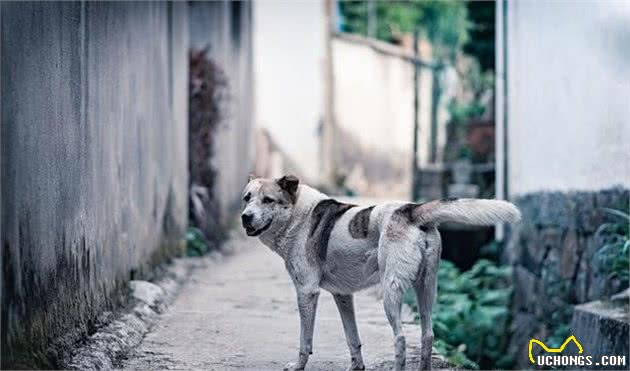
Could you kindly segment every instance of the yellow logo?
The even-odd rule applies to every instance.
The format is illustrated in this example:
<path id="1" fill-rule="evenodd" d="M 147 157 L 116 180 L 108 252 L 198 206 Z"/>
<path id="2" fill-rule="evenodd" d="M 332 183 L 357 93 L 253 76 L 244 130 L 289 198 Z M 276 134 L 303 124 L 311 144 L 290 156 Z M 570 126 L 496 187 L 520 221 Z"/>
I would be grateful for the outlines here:
<path id="1" fill-rule="evenodd" d="M 542 341 L 535 339 L 530 339 L 528 348 L 529 356 L 530 361 L 535 365 L 535 360 L 532 354 L 533 343 L 535 343 L 541 346 L 546 352 L 551 353 L 561 353 L 572 340 L 577 346 L 579 350 L 579 353 L 583 353 L 583 349 L 581 345 L 577 340 L 573 334 L 572 336 L 568 337 L 560 347 L 556 348 L 550 348 L 545 345 Z"/>

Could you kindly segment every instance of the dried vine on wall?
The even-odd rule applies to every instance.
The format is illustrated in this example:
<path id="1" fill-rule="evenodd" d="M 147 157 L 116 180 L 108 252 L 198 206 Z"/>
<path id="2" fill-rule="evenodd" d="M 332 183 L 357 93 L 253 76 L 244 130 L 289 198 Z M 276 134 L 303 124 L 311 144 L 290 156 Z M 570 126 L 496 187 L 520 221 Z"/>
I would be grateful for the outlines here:
<path id="1" fill-rule="evenodd" d="M 190 53 L 189 88 L 189 166 L 190 200 L 189 217 L 191 227 L 195 228 L 195 238 L 201 238 L 206 246 L 216 249 L 224 237 L 224 232 L 222 227 L 220 205 L 215 192 L 215 188 L 217 180 L 217 172 L 212 162 L 215 150 L 215 138 L 225 116 L 225 104 L 228 98 L 228 85 L 226 77 L 221 68 L 207 57 L 207 49 L 200 50 L 192 49 Z"/>

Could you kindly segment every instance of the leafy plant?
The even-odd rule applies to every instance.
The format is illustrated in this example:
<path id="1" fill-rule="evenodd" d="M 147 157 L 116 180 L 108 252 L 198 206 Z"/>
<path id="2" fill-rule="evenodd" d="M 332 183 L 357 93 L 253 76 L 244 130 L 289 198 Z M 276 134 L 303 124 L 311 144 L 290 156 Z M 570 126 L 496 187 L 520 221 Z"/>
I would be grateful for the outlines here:
<path id="1" fill-rule="evenodd" d="M 409 1 L 375 1 L 374 5 L 376 9 L 376 37 L 387 42 L 394 42 L 404 33 L 412 33 L 417 27 L 429 39 L 434 46 L 434 52 L 436 59 L 454 59 L 457 51 L 468 41 L 470 24 L 466 4 L 460 1 L 451 0 L 435 1 L 413 0 Z M 368 22 L 368 5 L 366 1 L 356 1 L 339 1 L 341 13 L 343 17 L 342 31 L 346 32 L 367 34 Z"/>
<path id="2" fill-rule="evenodd" d="M 557 348 L 561 346 L 571 334 L 571 329 L 569 324 L 563 323 L 559 323 L 556 327 L 552 329 L 551 334 L 547 339 L 547 346 Z M 564 318 L 570 318 L 570 316 L 566 317 Z"/>
<path id="3" fill-rule="evenodd" d="M 456 99 L 452 99 L 448 104 L 447 108 L 449 112 L 452 122 L 457 123 L 465 123 L 468 119 L 473 118 L 480 117 L 484 114 L 485 110 L 484 105 L 480 102 L 476 100 L 469 103 L 459 103 Z"/>
<path id="4" fill-rule="evenodd" d="M 197 228 L 193 227 L 189 227 L 186 233 L 186 255 L 192 257 L 201 256 L 208 252 L 208 245 L 202 231 Z"/>
<path id="5" fill-rule="evenodd" d="M 502 267 L 486 259 L 478 261 L 469 271 L 462 272 L 450 261 L 441 261 L 438 274 L 438 295 L 433 310 L 433 328 L 436 339 L 434 345 L 437 351 L 457 366 L 474 369 L 498 367 L 502 368 L 509 367 L 513 361 L 507 356 L 508 333 L 507 329 L 509 314 L 508 310 L 512 291 L 510 280 L 511 275 L 509 267 Z M 413 292 L 408 292 L 404 298 L 405 303 L 417 310 Z"/>
<path id="6" fill-rule="evenodd" d="M 626 212 L 619 210 L 607 208 L 603 208 L 604 211 L 619 218 L 622 222 L 605 223 L 600 226 L 596 232 L 595 236 L 603 243 L 602 247 L 598 249 L 594 255 L 594 266 L 597 271 L 611 278 L 617 278 L 621 283 L 621 287 L 628 287 L 629 283 L 630 259 L 629 260 L 630 246 L 630 215 Z"/>

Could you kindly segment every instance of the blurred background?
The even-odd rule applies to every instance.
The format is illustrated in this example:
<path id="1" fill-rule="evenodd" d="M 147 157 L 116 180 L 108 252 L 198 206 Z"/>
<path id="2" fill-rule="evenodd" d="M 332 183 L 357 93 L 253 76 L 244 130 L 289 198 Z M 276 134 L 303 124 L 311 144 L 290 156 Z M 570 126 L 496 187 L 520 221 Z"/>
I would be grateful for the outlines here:
<path id="1" fill-rule="evenodd" d="M 222 250 L 240 206 L 241 191 L 250 173 L 268 178 L 290 173 L 328 193 L 372 202 L 395 199 L 420 201 L 450 197 L 500 198 L 515 202 L 523 212 L 523 222 L 511 230 L 503 226 L 476 231 L 453 225 L 442 228 L 444 247 L 438 300 L 434 310 L 435 348 L 453 364 L 465 368 L 520 368 L 530 366 L 525 349 L 530 338 L 546 339 L 549 346 L 561 344 L 571 334 L 603 354 L 628 354 L 628 296 L 616 304 L 609 297 L 628 289 L 630 151 L 630 2 L 617 0 L 565 2 L 450 1 L 257 1 L 195 2 L 1 2 L 2 367 L 61 367 L 69 346 L 93 331 L 99 313 L 121 305 L 128 280 L 156 277 L 156 267 L 178 255 L 195 256 Z"/>

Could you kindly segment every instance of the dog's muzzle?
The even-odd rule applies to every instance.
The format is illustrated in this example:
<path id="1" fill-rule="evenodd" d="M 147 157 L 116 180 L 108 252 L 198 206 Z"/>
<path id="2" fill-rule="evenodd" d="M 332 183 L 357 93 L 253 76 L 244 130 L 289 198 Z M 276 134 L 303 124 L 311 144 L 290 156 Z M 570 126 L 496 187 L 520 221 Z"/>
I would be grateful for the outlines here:
<path id="1" fill-rule="evenodd" d="M 241 217 L 242 224 L 248 236 L 257 236 L 261 234 L 270 227 L 272 220 L 269 221 L 266 225 L 261 228 L 257 229 L 256 228 L 252 226 L 253 216 L 250 214 L 242 214 Z"/>

